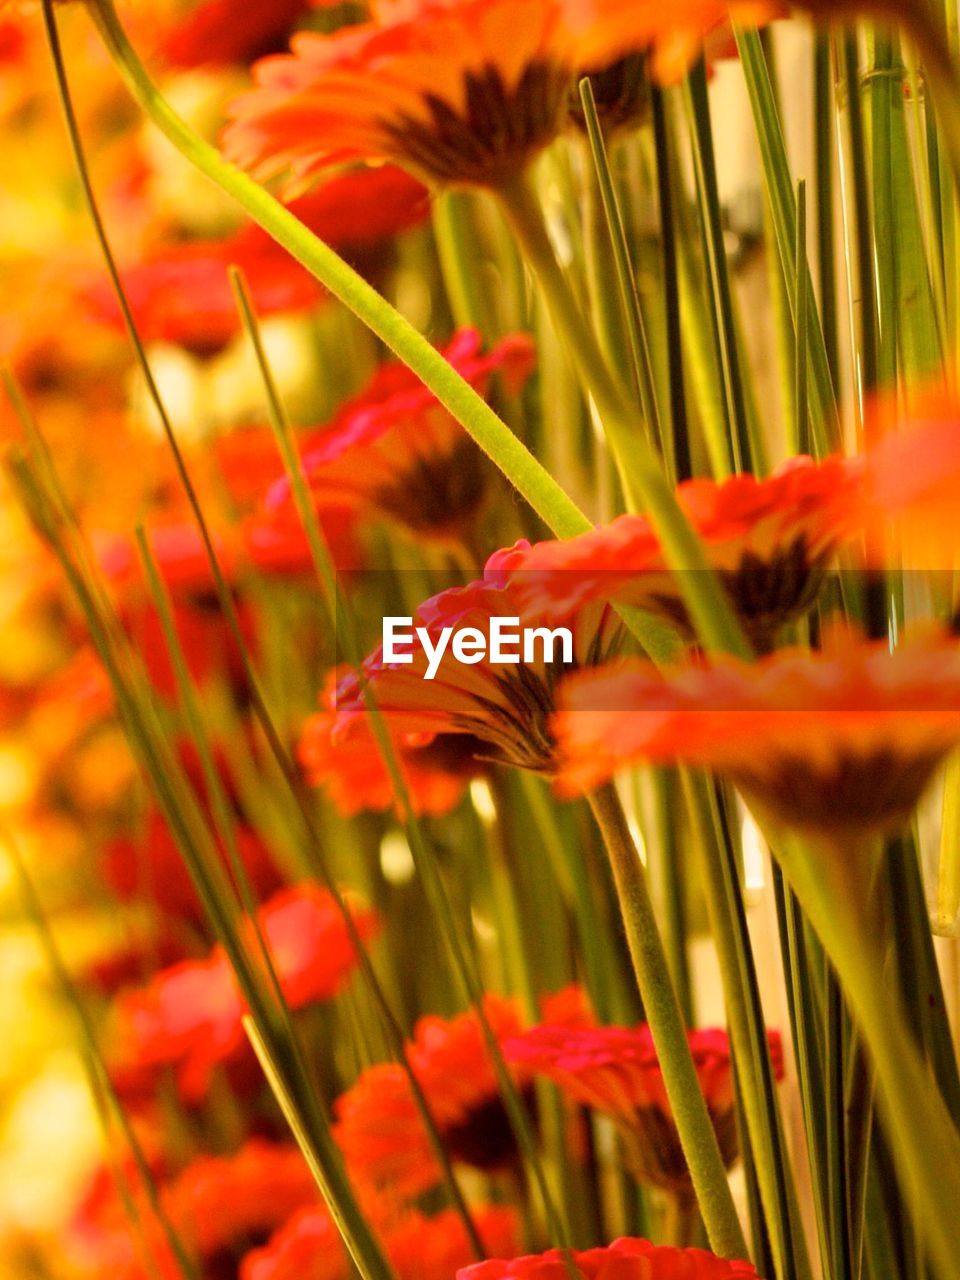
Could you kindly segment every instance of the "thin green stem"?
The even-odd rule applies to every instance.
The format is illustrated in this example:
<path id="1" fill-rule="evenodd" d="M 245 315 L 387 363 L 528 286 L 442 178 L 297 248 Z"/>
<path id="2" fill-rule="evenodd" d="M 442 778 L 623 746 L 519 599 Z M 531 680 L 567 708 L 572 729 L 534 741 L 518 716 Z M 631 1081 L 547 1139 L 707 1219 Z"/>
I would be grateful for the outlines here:
<path id="1" fill-rule="evenodd" d="M 608 253 L 612 255 L 621 306 L 622 320 L 625 324 L 633 371 L 645 417 L 654 439 L 663 445 L 663 435 L 656 395 L 649 345 L 637 292 L 636 281 L 619 202 L 613 182 L 606 150 L 589 78 L 580 81 L 580 93 L 592 156 L 608 234 Z"/>
<path id="2" fill-rule="evenodd" d="M 685 99 L 693 144 L 693 152 L 700 203 L 703 214 L 708 268 L 716 315 L 724 388 L 737 470 L 757 470 L 752 456 L 743 381 L 743 371 L 734 320 L 733 305 L 721 219 L 719 195 L 705 64 L 701 58 L 691 70 L 685 83 Z"/>
<path id="3" fill-rule="evenodd" d="M 747 1247 L 733 1201 L 715 1133 L 696 1074 L 680 1006 L 674 990 L 647 883 L 647 875 L 613 786 L 609 783 L 589 795 L 590 806 L 602 834 L 611 865 L 635 973 L 682 1146 L 712 1249 L 725 1258 L 747 1258 Z"/>
<path id="4" fill-rule="evenodd" d="M 582 513 L 502 420 L 421 334 L 356 272 L 262 187 L 222 158 L 216 150 L 199 138 L 171 107 L 149 75 L 126 36 L 110 0 L 91 0 L 89 7 L 103 39 L 133 97 L 156 126 L 168 137 L 180 153 L 244 208 L 248 214 L 374 332 L 424 382 L 557 535 L 567 536 L 583 531 L 589 525 Z"/>
<path id="5" fill-rule="evenodd" d="M 651 84 L 650 90 L 656 169 L 664 307 L 666 319 L 666 347 L 670 401 L 670 425 L 675 477 L 678 482 L 693 476 L 685 388 L 676 227 L 673 196 L 673 164 L 663 91 L 658 85 Z"/>

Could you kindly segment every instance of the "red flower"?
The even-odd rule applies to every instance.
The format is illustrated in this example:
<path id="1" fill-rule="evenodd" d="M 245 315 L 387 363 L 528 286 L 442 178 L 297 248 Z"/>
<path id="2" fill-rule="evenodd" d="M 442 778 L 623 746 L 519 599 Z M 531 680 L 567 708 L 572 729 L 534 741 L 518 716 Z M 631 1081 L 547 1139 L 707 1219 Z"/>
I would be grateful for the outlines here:
<path id="1" fill-rule="evenodd" d="M 756 1269 L 749 1262 L 724 1260 L 702 1250 L 656 1246 L 645 1240 L 624 1238 L 606 1247 L 573 1253 L 572 1257 L 584 1280 L 756 1280 Z M 557 1249 L 544 1254 L 527 1256 L 506 1261 L 487 1261 L 461 1269 L 457 1274 L 457 1280 L 567 1280 L 569 1273 L 562 1253 Z"/>
<path id="2" fill-rule="evenodd" d="M 358 727 L 345 742 L 334 744 L 333 733 L 336 722 L 335 695 L 339 672 L 330 672 L 321 698 L 322 710 L 310 716 L 304 725 L 297 753 L 312 785 L 322 787 L 339 811 L 348 817 L 367 810 L 383 811 L 397 804 L 393 785 L 371 726 Z M 459 803 L 469 783 L 483 768 L 474 756 L 475 743 L 462 735 L 408 736 L 393 742 L 415 813 L 439 816 L 451 811 Z"/>
<path id="3" fill-rule="evenodd" d="M 226 268 L 234 264 L 243 270 L 257 316 L 311 310 L 327 295 L 311 274 L 256 225 L 248 225 L 224 239 L 160 245 L 123 269 L 123 281 L 140 336 L 145 340 L 178 343 L 200 353 L 216 352 L 240 331 L 240 317 Z M 376 250 L 389 238 L 421 222 L 430 211 L 425 189 L 413 178 L 392 166 L 344 173 L 313 193 L 292 202 L 289 209 L 323 240 L 340 250 L 360 268 L 375 266 Z M 124 320 L 109 281 L 98 279 L 83 291 L 96 319 L 120 329 Z"/>
<path id="4" fill-rule="evenodd" d="M 476 1014 L 472 1011 L 449 1020 L 430 1015 L 419 1020 L 409 1050 L 409 1062 L 422 1087 L 445 1145 L 454 1159 L 489 1172 L 513 1165 L 517 1155 L 514 1138 Z M 415 1197 L 439 1182 L 441 1174 L 402 1067 L 394 1062 L 369 1067 L 335 1103 L 336 1135 L 351 1170 L 362 1181 L 405 1197 Z M 501 1042 L 519 1034 L 522 1028 L 519 1005 L 514 1001 L 488 994 L 483 1006 L 496 1038 Z M 561 992 L 561 1009 L 570 1017 L 586 1016 L 581 1003 L 571 1010 L 569 996 Z M 515 1075 L 521 1089 L 530 1077 L 522 1067 Z M 543 1006 L 547 1015 L 552 1007 L 548 999 Z"/>
<path id="5" fill-rule="evenodd" d="M 299 17 L 309 6 L 310 0 L 202 0 L 165 35 L 161 44 L 161 53 L 173 66 L 187 68 L 205 65 L 222 65 L 243 64 L 276 48 L 290 31 Z"/>
<path id="6" fill-rule="evenodd" d="M 477 446 L 411 370 L 397 361 L 381 365 L 367 389 L 341 409 L 330 426 L 310 434 L 302 443 L 303 466 L 313 490 L 324 500 L 350 498 L 396 520 L 416 534 L 456 538 L 477 514 L 486 494 L 490 466 Z M 441 352 L 449 362 L 480 394 L 487 394 L 493 374 L 500 374 L 509 390 L 518 391 L 533 370 L 533 345 L 528 335 L 516 334 L 499 341 L 485 356 L 481 351 L 482 338 L 474 329 L 461 330 Z M 270 490 L 266 503 L 273 509 L 290 501 L 289 480 L 282 478 Z"/>
<path id="7" fill-rule="evenodd" d="M 318 1194 L 315 1182 L 298 1149 L 292 1145 L 276 1145 L 254 1137 L 233 1155 L 222 1157 L 200 1156 L 173 1178 L 161 1183 L 160 1202 L 189 1254 L 207 1260 L 273 1230 L 297 1210 L 316 1201 Z M 163 1280 L 180 1280 L 182 1272 L 162 1226 L 151 1207 L 145 1188 L 136 1180 L 132 1189 L 138 1220 L 145 1237 L 142 1245 L 131 1228 L 128 1211 L 114 1185 L 87 1200 L 68 1232 L 68 1246 L 72 1259 L 83 1274 L 108 1275 L 114 1280 L 148 1280 L 153 1274 L 141 1257 L 144 1246 Z"/>
<path id="8" fill-rule="evenodd" d="M 807 458 L 794 458 L 766 481 L 744 474 L 721 483 L 701 478 L 680 484 L 676 495 L 720 576 L 755 648 L 769 651 L 781 628 L 810 607 L 820 584 L 824 567 L 840 542 L 854 531 L 851 503 L 857 479 L 857 466 L 837 457 L 818 464 Z M 661 614 L 691 638 L 692 632 L 675 577 L 668 572 L 656 534 L 645 516 L 626 516 L 570 540 L 542 542 L 515 556 L 513 581 L 522 610 L 527 617 L 563 618 L 594 600 L 615 600 Z"/>
<path id="9" fill-rule="evenodd" d="M 619 623 L 604 603 L 583 608 L 571 627 L 573 643 L 572 663 L 564 663 L 558 651 L 553 662 L 544 661 L 544 645 L 538 645 L 532 662 L 501 665 L 484 658 L 478 665 L 464 665 L 449 644 L 432 679 L 425 679 L 429 664 L 427 651 L 418 638 L 399 648 L 411 654 L 413 662 L 405 664 L 384 661 L 382 645 L 363 664 L 375 701 L 396 734 L 467 734 L 489 745 L 488 755 L 511 765 L 551 773 L 555 767 L 555 748 L 549 718 L 554 708 L 554 682 L 566 669 L 599 661 L 611 651 L 619 632 Z M 520 543 L 515 548 L 496 553 L 487 563 L 485 579 L 443 592 L 421 604 L 412 625 L 425 629 L 434 646 L 445 628 L 474 628 L 488 644 L 493 618 L 512 618 L 520 613 L 514 593 L 513 564 L 525 555 L 528 544 Z M 366 713 L 359 681 L 352 672 L 338 685 L 334 743 L 345 742 L 365 724 Z"/>
<path id="10" fill-rule="evenodd" d="M 371 1213 L 384 1241 L 385 1251 L 399 1280 L 449 1280 L 457 1268 L 469 1261 L 473 1255 L 461 1218 L 451 1209 L 430 1217 L 416 1210 L 392 1211 L 378 1202 Z M 301 1210 L 274 1234 L 266 1246 L 247 1255 L 240 1266 L 239 1280 L 349 1280 L 350 1268 L 342 1240 L 324 1207 Z M 488 1252 L 510 1252 L 516 1247 L 519 1234 L 515 1210 L 505 1207 L 491 1207 L 473 1211 L 477 1227 Z"/>
<path id="11" fill-rule="evenodd" d="M 596 1027 L 566 1027 L 546 1024 L 538 1026 L 503 1044 L 507 1059 L 548 1077 L 576 1101 L 607 1113 L 617 1122 L 631 1167 L 641 1180 L 689 1197 L 693 1190 L 650 1031 L 646 1024 L 633 1029 L 614 1026 Z M 731 1058 L 727 1032 L 718 1028 L 689 1031 L 688 1037 L 697 1075 L 726 1165 L 732 1165 L 738 1154 Z M 767 1033 L 776 1076 L 782 1078 L 782 1051 L 779 1032 Z"/>
<path id="12" fill-rule="evenodd" d="M 120 996 L 115 1005 L 116 1038 L 115 1075 L 125 1088 L 149 1080 L 158 1069 L 175 1065 L 183 1098 L 191 1102 L 205 1095 L 213 1068 L 242 1054 L 247 1044 L 241 1020 L 247 1009 L 224 951 L 216 945 L 206 960 L 183 962 L 155 976 L 146 987 Z M 284 994 L 292 1009 L 333 997 L 351 974 L 357 960 L 342 919 L 330 895 L 308 884 L 276 894 L 257 914 Z M 354 913 L 362 937 L 369 938 L 376 929 L 375 916 L 363 909 Z"/>
<path id="13" fill-rule="evenodd" d="M 960 738 L 960 643 L 952 636 L 933 632 L 910 639 L 891 652 L 886 642 L 835 641 L 822 654 L 784 649 L 752 665 L 723 658 L 658 674 L 648 663 L 632 662 L 574 676 L 560 693 L 561 711 L 552 724 L 560 744 L 562 786 L 568 790 L 592 787 L 630 763 L 690 764 L 726 774 L 767 814 L 784 824 L 823 834 L 888 830 L 907 819 L 939 764 Z"/>
<path id="14" fill-rule="evenodd" d="M 202 914 L 200 903 L 174 838 L 166 822 L 158 812 L 152 810 L 147 818 L 144 831 L 136 835 L 124 835 L 108 843 L 103 852 L 103 873 L 111 888 L 123 899 L 140 899 L 155 903 L 164 913 L 196 921 Z M 237 847 L 256 895 L 261 897 L 277 890 L 281 882 L 275 861 L 261 838 L 249 826 L 237 825 L 235 832 Z"/>

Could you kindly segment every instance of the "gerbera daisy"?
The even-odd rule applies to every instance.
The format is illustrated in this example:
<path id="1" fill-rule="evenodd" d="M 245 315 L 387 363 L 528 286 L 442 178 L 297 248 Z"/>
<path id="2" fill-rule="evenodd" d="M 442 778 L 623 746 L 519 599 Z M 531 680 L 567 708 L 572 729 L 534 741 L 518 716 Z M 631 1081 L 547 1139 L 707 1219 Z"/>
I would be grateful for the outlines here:
<path id="1" fill-rule="evenodd" d="M 627 1158 L 638 1179 L 687 1198 L 693 1190 L 653 1042 L 647 1024 L 631 1029 L 614 1026 L 584 1028 L 543 1024 L 504 1044 L 506 1059 L 548 1077 L 575 1101 L 602 1111 L 613 1118 L 623 1138 Z M 721 1029 L 701 1029 L 687 1033 L 697 1074 L 725 1164 L 729 1167 L 737 1159 L 738 1147 L 730 1050 L 727 1032 Z M 778 1032 L 767 1033 L 776 1076 L 782 1078 L 782 1049 Z"/>
<path id="2" fill-rule="evenodd" d="M 372 726 L 354 731 L 347 740 L 334 744 L 333 733 L 336 722 L 336 686 L 344 677 L 344 670 L 330 672 L 321 697 L 322 709 L 310 716 L 304 725 L 298 747 L 298 757 L 311 784 L 322 788 L 339 811 L 348 817 L 367 810 L 382 811 L 396 806 L 396 798 L 390 774 L 380 752 Z M 439 816 L 452 811 L 461 800 L 471 780 L 485 767 L 475 757 L 482 745 L 463 735 L 409 735 L 393 743 L 415 814 Z"/>
<path id="3" fill-rule="evenodd" d="M 462 1220 L 453 1209 L 429 1217 L 416 1209 L 397 1212 L 376 1201 L 371 1210 L 368 1196 L 364 1204 L 377 1226 L 389 1260 L 399 1280 L 450 1280 L 451 1276 L 474 1256 Z M 240 1266 L 239 1280 L 349 1280 L 351 1270 L 342 1240 L 326 1209 L 319 1206 L 298 1211 L 262 1248 L 247 1254 Z M 509 1252 L 516 1248 L 519 1233 L 516 1210 L 502 1206 L 473 1209 L 474 1222 L 489 1253 Z"/>
<path id="4" fill-rule="evenodd" d="M 200 1156 L 174 1176 L 160 1177 L 160 1203 L 188 1252 L 208 1264 L 204 1274 L 217 1274 L 216 1259 L 253 1240 L 263 1240 L 294 1212 L 318 1200 L 316 1184 L 298 1149 L 292 1144 L 279 1145 L 254 1137 L 231 1156 Z M 112 1280 L 149 1280 L 152 1273 L 142 1257 L 143 1246 L 131 1230 L 128 1210 L 111 1180 L 100 1194 L 88 1197 L 68 1230 L 67 1244 L 71 1259 L 81 1274 L 111 1275 Z M 183 1275 L 141 1182 L 137 1178 L 131 1188 L 138 1218 L 151 1259 L 165 1280 Z"/>
<path id="5" fill-rule="evenodd" d="M 418 1020 L 408 1052 L 410 1064 L 421 1085 L 444 1144 L 453 1159 L 487 1172 L 510 1169 L 518 1158 L 514 1137 L 476 1013 L 472 1011 L 449 1019 L 429 1015 Z M 438 1183 L 442 1176 L 402 1067 L 392 1062 L 369 1067 L 335 1103 L 336 1135 L 352 1173 L 362 1182 L 413 1198 Z M 523 1030 L 519 1003 L 499 996 L 487 995 L 483 1009 L 499 1042 L 517 1036 Z M 553 1006 L 549 998 L 543 1002 L 545 1017 L 554 1009 L 572 1019 L 587 1017 L 582 1000 L 571 1003 L 568 993 L 559 993 L 561 1004 Z M 521 1067 L 514 1075 L 521 1090 L 528 1086 L 531 1073 Z"/>
<path id="6" fill-rule="evenodd" d="M 663 7 L 649 0 L 638 5 L 644 17 L 627 25 L 620 15 L 631 6 L 596 0 L 411 0 L 378 6 L 379 19 L 326 36 L 303 32 L 294 38 L 290 55 L 265 59 L 254 66 L 255 89 L 235 103 L 225 141 L 230 157 L 265 178 L 285 173 L 298 180 L 308 179 L 328 165 L 344 158 L 392 159 L 433 182 L 498 186 L 510 180 L 562 128 L 568 92 L 579 68 L 601 68 L 630 52 L 641 52 L 683 30 L 688 54 L 692 38 L 702 38 L 734 12 L 750 19 L 770 17 L 769 4 L 727 5 L 714 0 L 687 0 L 664 17 Z"/>
<path id="7" fill-rule="evenodd" d="M 725 1260 L 703 1250 L 656 1246 L 645 1240 L 623 1238 L 606 1247 L 574 1252 L 570 1255 L 584 1280 L 756 1280 L 757 1274 L 751 1262 Z M 492 1260 L 472 1265 L 457 1272 L 457 1280 L 568 1280 L 569 1270 L 563 1254 L 557 1249 L 546 1253 L 507 1260 Z"/>
<path id="8" fill-rule="evenodd" d="M 807 458 L 795 458 L 766 480 L 743 474 L 721 483 L 698 478 L 679 485 L 677 499 L 703 544 L 732 601 L 750 642 L 761 652 L 769 651 L 782 627 L 799 616 L 813 604 L 830 556 L 855 527 L 850 505 L 857 481 L 857 465 L 835 457 L 818 464 Z M 513 564 L 513 586 L 524 616 L 562 619 L 595 600 L 614 600 L 660 614 L 692 640 L 693 633 L 676 579 L 668 572 L 658 538 L 647 517 L 628 515 L 567 541 L 545 541 L 517 554 Z"/>
<path id="9" fill-rule="evenodd" d="M 206 960 L 185 961 L 156 975 L 144 988 L 120 995 L 114 1006 L 114 1053 L 112 1061 L 118 1083 L 136 1087 L 166 1066 L 175 1066 L 182 1095 L 187 1102 L 204 1097 L 213 1068 L 242 1054 L 247 1044 L 241 1020 L 247 1009 L 224 950 L 216 945 Z M 330 895 L 308 884 L 276 894 L 257 914 L 287 1003 L 293 1008 L 332 998 L 352 973 L 357 959 L 341 916 Z M 360 910 L 353 913 L 362 937 L 369 938 L 376 930 L 376 919 L 370 911 Z"/>
<path id="10" fill-rule="evenodd" d="M 951 635 L 932 632 L 905 641 L 891 653 L 887 643 L 836 639 L 821 653 L 784 649 L 751 665 L 727 658 L 659 673 L 647 663 L 627 663 L 572 677 L 560 692 L 561 711 L 552 723 L 559 742 L 562 787 L 570 791 L 595 786 L 629 763 L 684 763 L 714 770 L 732 779 L 757 807 L 779 823 L 824 835 L 867 833 L 893 829 L 908 818 L 937 767 L 960 738 L 960 643 Z"/>
<path id="11" fill-rule="evenodd" d="M 620 623 L 604 603 L 586 606 L 574 620 L 572 661 L 545 659 L 547 644 L 541 645 L 536 660 L 509 665 L 494 664 L 485 657 L 476 665 L 464 665 L 448 645 L 431 680 L 425 678 L 430 665 L 426 649 L 418 636 L 408 648 L 409 663 L 386 661 L 382 645 L 364 662 L 363 671 L 377 705 L 395 734 L 465 734 L 486 744 L 490 759 L 549 774 L 556 768 L 554 742 L 549 722 L 554 706 L 554 684 L 564 671 L 595 663 L 611 652 L 620 634 Z M 516 617 L 518 610 L 512 589 L 512 564 L 529 544 L 523 543 L 489 558 L 485 578 L 441 593 L 422 604 L 413 620 L 414 627 L 424 629 L 434 646 L 447 627 L 455 631 L 473 628 L 488 646 L 493 619 Z M 353 672 L 338 685 L 336 693 L 337 720 L 332 741 L 347 741 L 367 723 L 361 683 Z"/>
<path id="12" fill-rule="evenodd" d="M 454 1160 L 491 1172 L 512 1167 L 519 1155 L 476 1014 L 470 1012 L 451 1019 L 429 1016 L 419 1019 L 409 1051 L 410 1064 L 420 1081 L 444 1144 Z M 401 1065 L 383 1062 L 365 1070 L 352 1087 L 335 1101 L 336 1135 L 353 1175 L 370 1184 L 412 1198 L 439 1183 L 442 1176 Z M 484 1003 L 485 1014 L 499 1041 L 517 1035 L 523 1027 L 517 1002 L 488 994 Z"/>
<path id="13" fill-rule="evenodd" d="M 303 466 L 311 487 L 322 501 L 351 499 L 394 520 L 412 532 L 444 539 L 460 537 L 477 515 L 487 493 L 490 466 L 475 443 L 416 375 L 398 361 L 382 364 L 367 389 L 341 409 L 329 426 L 309 434 L 302 442 Z M 517 392 L 532 372 L 534 357 L 532 340 L 521 333 L 503 339 L 484 355 L 480 333 L 470 328 L 457 333 L 441 354 L 481 394 L 487 394 L 493 375 L 498 374 L 509 391 Z M 284 477 L 271 488 L 266 503 L 272 510 L 290 501 L 290 482 Z"/>

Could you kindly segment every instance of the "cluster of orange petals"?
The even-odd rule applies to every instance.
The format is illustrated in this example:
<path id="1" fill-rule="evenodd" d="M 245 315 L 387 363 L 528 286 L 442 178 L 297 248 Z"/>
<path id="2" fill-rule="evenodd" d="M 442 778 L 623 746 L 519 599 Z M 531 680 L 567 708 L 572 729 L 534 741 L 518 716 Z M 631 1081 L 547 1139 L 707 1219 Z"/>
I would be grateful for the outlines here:
<path id="1" fill-rule="evenodd" d="M 304 724 L 298 746 L 298 757 L 310 784 L 322 788 L 339 811 L 348 817 L 364 811 L 384 811 L 396 806 L 394 785 L 370 723 L 365 719 L 345 741 L 333 740 L 337 722 L 336 691 L 339 682 L 345 678 L 345 669 L 331 671 L 321 695 L 321 709 L 310 716 Z M 458 738 L 448 735 L 396 735 L 393 745 L 414 814 L 437 816 L 450 812 L 461 800 L 470 781 L 483 768 L 468 749 L 457 751 Z"/>
<path id="2" fill-rule="evenodd" d="M 491 1171 L 512 1164 L 517 1154 L 501 1097 L 495 1067 L 488 1053 L 482 1027 L 474 1010 L 450 1019 L 427 1015 L 418 1021 L 408 1051 L 408 1061 L 428 1101 L 433 1118 L 454 1159 Z M 351 1172 L 367 1185 L 393 1190 L 399 1196 L 415 1197 L 440 1182 L 441 1173 L 403 1069 L 398 1063 L 382 1063 L 366 1069 L 335 1104 L 335 1133 Z M 500 1044 L 518 1035 L 524 1029 L 518 1001 L 488 994 L 484 1001 L 485 1018 Z M 572 987 L 544 1000 L 544 1015 L 559 1023 L 586 1025 L 592 1018 L 581 989 Z M 522 1067 L 514 1075 L 520 1086 L 531 1077 Z"/>
<path id="3" fill-rule="evenodd" d="M 301 442 L 302 468 L 319 503 L 350 500 L 392 518 L 422 536 L 456 537 L 477 514 L 487 491 L 487 463 L 461 426 L 409 368 L 397 361 L 382 363 L 364 392 L 344 404 L 330 424 L 305 434 Z M 488 394 L 495 374 L 508 392 L 517 393 L 534 370 L 534 348 L 529 334 L 509 334 L 484 353 L 482 336 L 474 328 L 459 330 L 440 351 L 455 371 L 481 395 Z M 267 510 L 286 510 L 291 499 L 290 481 L 283 476 L 267 491 Z"/>
<path id="4" fill-rule="evenodd" d="M 386 1254 L 398 1280 L 448 1280 L 474 1256 L 462 1218 L 452 1209 L 430 1216 L 414 1209 L 398 1211 L 367 1196 L 364 1204 L 382 1239 Z M 349 1280 L 351 1269 L 342 1240 L 327 1211 L 319 1206 L 299 1211 L 272 1236 L 266 1245 L 245 1255 L 240 1268 L 238 1280 Z M 510 1253 L 518 1247 L 519 1229 L 516 1211 L 508 1206 L 474 1208 L 473 1221 L 489 1254 Z"/>
<path id="5" fill-rule="evenodd" d="M 781 626 L 809 607 L 819 581 L 818 572 L 840 545 L 858 530 L 850 508 L 859 485 L 859 464 L 834 456 L 819 463 L 797 456 L 765 480 L 745 473 L 720 482 L 700 477 L 683 483 L 677 488 L 677 500 L 725 584 L 746 629 L 765 649 Z M 524 617 L 564 619 L 595 600 L 615 600 L 656 612 L 689 631 L 676 579 L 668 570 L 660 542 L 647 517 L 625 514 L 610 524 L 565 541 L 543 541 L 512 557 L 511 582 Z"/>
<path id="6" fill-rule="evenodd" d="M 548 1077 L 576 1101 L 629 1121 L 638 1108 L 656 1108 L 668 1116 L 672 1114 L 652 1036 L 647 1023 L 635 1028 L 615 1026 L 583 1027 L 560 1026 L 544 1023 L 506 1042 L 503 1049 L 508 1061 L 522 1065 Z M 692 1029 L 687 1035 L 701 1090 L 711 1112 L 729 1111 L 734 1105 L 731 1052 L 727 1031 L 719 1028 Z M 783 1078 L 782 1048 L 779 1033 L 772 1031 L 767 1034 L 776 1077 Z"/>
<path id="7" fill-rule="evenodd" d="M 623 1238 L 606 1247 L 574 1252 L 569 1256 L 584 1280 L 756 1280 L 757 1274 L 753 1265 L 745 1261 L 727 1261 L 703 1250 L 656 1246 L 645 1240 Z M 457 1272 L 457 1280 L 568 1280 L 570 1272 L 565 1256 L 557 1249 L 546 1253 L 505 1260 L 493 1260 L 472 1265 Z"/>
<path id="8" fill-rule="evenodd" d="M 157 974 L 142 988 L 120 994 L 114 1006 L 114 1047 L 112 1065 L 116 1082 L 126 1092 L 135 1092 L 165 1067 L 175 1067 L 181 1097 L 194 1102 L 205 1096 L 214 1067 L 240 1056 L 247 1045 L 242 1021 L 247 1009 L 226 953 L 217 945 L 204 960 L 187 960 Z M 294 1009 L 333 997 L 353 972 L 357 957 L 342 917 L 331 895 L 309 884 L 279 892 L 258 911 L 258 922 L 287 1003 Z M 353 917 L 361 938 L 370 939 L 377 927 L 376 917 L 366 909 L 354 909 Z M 251 946 L 256 946 L 249 928 Z"/>
<path id="9" fill-rule="evenodd" d="M 871 643 L 838 634 L 821 652 L 784 649 L 751 664 L 724 657 L 663 672 L 637 660 L 571 676 L 559 695 L 561 709 L 553 721 L 561 758 L 560 785 L 569 793 L 595 786 L 629 763 L 690 764 L 726 774 L 779 820 L 807 830 L 884 829 L 908 816 L 939 763 L 960 740 L 960 643 L 953 635 L 935 630 L 908 639 L 891 652 L 887 641 Z"/>
<path id="10" fill-rule="evenodd" d="M 327 35 L 305 32 L 294 37 L 291 54 L 267 58 L 254 65 L 255 88 L 233 106 L 234 120 L 224 137 L 229 156 L 265 178 L 285 173 L 301 183 L 331 164 L 354 159 L 396 161 L 433 180 L 492 184 L 507 179 L 565 126 L 568 92 L 578 71 L 602 68 L 629 53 L 657 49 L 657 69 L 672 75 L 683 69 L 706 38 L 733 18 L 754 23 L 782 15 L 782 5 L 759 2 L 726 4 L 716 0 L 687 0 L 666 10 L 653 0 L 389 0 L 377 6 L 374 20 Z"/>
<path id="11" fill-rule="evenodd" d="M 293 1144 L 277 1144 L 253 1137 L 231 1156 L 201 1156 L 165 1181 L 159 1193 L 161 1208 L 190 1256 L 206 1260 L 242 1245 L 248 1239 L 274 1230 L 296 1211 L 317 1201 L 317 1186 L 298 1149 Z M 111 1178 L 98 1179 L 70 1225 L 65 1243 L 72 1263 L 81 1276 L 110 1276 L 112 1280 L 149 1280 L 159 1274 L 162 1280 L 173 1280 L 182 1275 L 181 1265 L 141 1183 L 132 1192 L 143 1235 L 141 1242 L 130 1229 L 128 1211 Z"/>

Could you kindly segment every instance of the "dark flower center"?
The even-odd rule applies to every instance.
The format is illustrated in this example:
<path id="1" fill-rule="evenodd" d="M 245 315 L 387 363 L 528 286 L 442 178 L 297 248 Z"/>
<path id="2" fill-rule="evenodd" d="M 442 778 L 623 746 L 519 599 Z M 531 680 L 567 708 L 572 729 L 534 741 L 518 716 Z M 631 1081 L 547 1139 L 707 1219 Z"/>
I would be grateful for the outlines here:
<path id="1" fill-rule="evenodd" d="M 424 101 L 430 116 L 428 122 L 408 116 L 381 121 L 381 127 L 396 143 L 396 155 L 434 181 L 498 187 L 557 135 L 565 107 L 570 77 L 567 70 L 545 60 L 534 60 L 527 65 L 515 87 L 508 90 L 498 69 L 489 63 L 481 70 L 464 73 L 465 105 L 461 112 L 433 93 L 425 94 Z"/>

